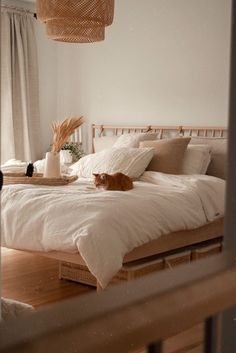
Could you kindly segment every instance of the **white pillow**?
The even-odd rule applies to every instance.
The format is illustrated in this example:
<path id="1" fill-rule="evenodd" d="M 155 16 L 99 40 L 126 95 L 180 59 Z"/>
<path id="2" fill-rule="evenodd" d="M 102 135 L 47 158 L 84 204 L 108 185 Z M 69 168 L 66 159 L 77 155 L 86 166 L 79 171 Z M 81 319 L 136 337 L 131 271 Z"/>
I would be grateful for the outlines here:
<path id="1" fill-rule="evenodd" d="M 119 137 L 115 135 L 113 136 L 105 136 L 97 137 L 93 139 L 94 148 L 94 152 L 99 152 L 105 149 L 112 148 L 114 144 L 117 140 Z"/>
<path id="2" fill-rule="evenodd" d="M 139 133 L 129 134 L 129 133 L 119 136 L 118 140 L 114 143 L 113 147 L 120 148 L 120 147 L 137 148 L 139 147 L 139 143 L 142 141 L 149 140 L 156 140 L 157 138 L 157 133 L 152 133 L 148 132 L 146 133 Z"/>
<path id="3" fill-rule="evenodd" d="M 183 161 L 182 174 L 189 174 L 187 175 L 196 174 L 205 174 L 211 160 L 211 147 L 208 145 L 188 145 Z"/>
<path id="4" fill-rule="evenodd" d="M 89 178 L 93 177 L 93 173 L 103 173 L 113 174 L 117 172 L 121 172 L 127 175 L 132 178 L 138 178 L 145 170 L 147 166 L 150 162 L 153 156 L 154 152 L 154 148 L 112 148 L 97 153 L 91 154 L 81 158 L 81 159 L 70 167 L 71 174 L 75 174 L 80 177 Z"/>

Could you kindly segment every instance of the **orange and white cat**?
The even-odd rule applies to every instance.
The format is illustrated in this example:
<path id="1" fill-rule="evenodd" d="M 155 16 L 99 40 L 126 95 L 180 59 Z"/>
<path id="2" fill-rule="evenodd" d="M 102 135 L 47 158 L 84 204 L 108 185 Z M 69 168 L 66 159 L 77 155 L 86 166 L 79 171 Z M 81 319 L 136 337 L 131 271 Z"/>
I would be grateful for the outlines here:
<path id="1" fill-rule="evenodd" d="M 95 179 L 94 183 L 95 183 L 96 188 L 102 188 L 105 190 L 110 190 L 127 191 L 133 189 L 133 182 L 131 178 L 126 175 L 122 173 L 118 172 L 119 173 L 111 174 L 104 173 L 98 174 L 94 173 Z"/>

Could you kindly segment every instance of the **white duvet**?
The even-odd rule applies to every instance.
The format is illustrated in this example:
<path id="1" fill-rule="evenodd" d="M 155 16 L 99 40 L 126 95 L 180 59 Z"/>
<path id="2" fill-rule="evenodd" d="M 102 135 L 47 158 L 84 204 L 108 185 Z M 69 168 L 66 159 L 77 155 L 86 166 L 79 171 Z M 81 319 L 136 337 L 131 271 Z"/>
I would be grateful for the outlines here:
<path id="1" fill-rule="evenodd" d="M 220 179 L 203 175 L 199 176 L 176 176 L 153 172 L 145 172 L 140 180 L 134 183 L 134 189 L 126 192 L 95 190 L 91 180 L 79 180 L 67 186 L 59 187 L 28 185 L 13 185 L 4 187 L 2 191 L 2 245 L 7 247 L 26 250 L 41 251 L 49 251 L 54 250 L 66 252 L 80 252 L 88 267 L 104 288 L 121 267 L 124 255 L 136 247 L 164 235 L 174 231 L 196 228 L 223 215 L 224 211 L 224 202 L 225 182 Z"/>

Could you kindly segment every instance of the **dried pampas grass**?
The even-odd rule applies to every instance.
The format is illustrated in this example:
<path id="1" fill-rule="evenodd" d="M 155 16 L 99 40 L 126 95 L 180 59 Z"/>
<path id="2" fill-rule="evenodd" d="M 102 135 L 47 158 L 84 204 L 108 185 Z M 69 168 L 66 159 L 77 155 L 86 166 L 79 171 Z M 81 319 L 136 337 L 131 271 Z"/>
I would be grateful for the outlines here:
<path id="1" fill-rule="evenodd" d="M 83 116 L 81 117 L 75 117 L 67 118 L 62 122 L 53 122 L 52 125 L 53 137 L 52 152 L 59 152 L 65 144 L 67 142 L 68 142 L 69 138 L 77 128 L 78 128 L 83 124 L 85 120 Z"/>

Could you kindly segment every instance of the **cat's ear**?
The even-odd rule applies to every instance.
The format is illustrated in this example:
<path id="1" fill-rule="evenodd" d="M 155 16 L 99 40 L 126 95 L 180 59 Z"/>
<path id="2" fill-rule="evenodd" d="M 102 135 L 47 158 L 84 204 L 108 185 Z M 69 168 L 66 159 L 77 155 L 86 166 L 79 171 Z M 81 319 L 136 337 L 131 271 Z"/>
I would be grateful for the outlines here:
<path id="1" fill-rule="evenodd" d="M 96 177 L 100 174 L 95 173 L 92 174 Z"/>
<path id="2" fill-rule="evenodd" d="M 102 181 L 106 181 L 107 179 L 107 177 L 105 173 L 101 174 L 100 178 Z"/>

